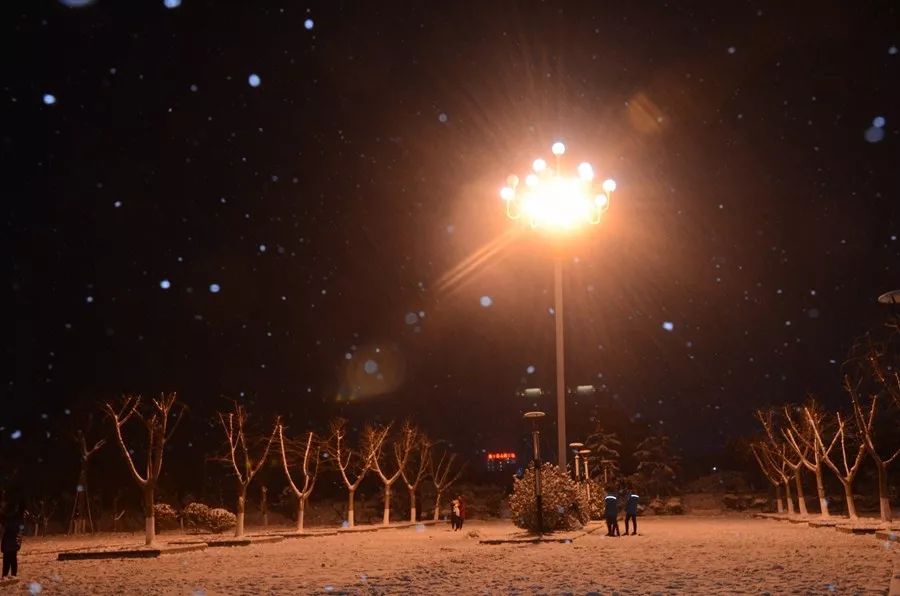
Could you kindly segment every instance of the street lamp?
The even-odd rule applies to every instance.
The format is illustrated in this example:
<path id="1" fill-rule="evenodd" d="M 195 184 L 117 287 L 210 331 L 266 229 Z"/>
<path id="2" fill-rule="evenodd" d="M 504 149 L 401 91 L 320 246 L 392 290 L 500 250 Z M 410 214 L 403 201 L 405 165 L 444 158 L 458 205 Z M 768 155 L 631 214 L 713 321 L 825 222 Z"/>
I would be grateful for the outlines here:
<path id="1" fill-rule="evenodd" d="M 584 476 L 586 488 L 586 493 L 588 501 L 590 504 L 591 495 L 591 491 L 589 471 L 588 456 L 592 451 L 589 449 L 581 449 L 578 453 L 580 454 L 584 467 Z"/>
<path id="2" fill-rule="evenodd" d="M 574 467 L 574 475 L 576 481 L 580 481 L 581 476 L 580 471 L 579 457 L 580 449 L 585 445 L 580 442 L 573 442 L 568 444 L 575 454 Z"/>
<path id="3" fill-rule="evenodd" d="M 541 491 L 541 471 L 540 448 L 540 436 L 539 423 L 546 413 L 539 411 L 529 411 L 524 414 L 524 419 L 532 421 L 532 430 L 533 458 L 535 466 L 535 494 L 537 525 L 539 534 L 543 534 L 542 496 Z"/>
<path id="4" fill-rule="evenodd" d="M 506 212 L 509 219 L 526 221 L 533 228 L 546 231 L 556 236 L 570 234 L 588 226 L 599 224 L 603 213 L 608 209 L 616 184 L 613 179 L 607 179 L 598 185 L 595 180 L 595 171 L 589 162 L 581 162 L 576 169 L 576 175 L 564 175 L 559 164 L 566 148 L 562 142 L 555 142 L 550 149 L 556 158 L 555 168 L 542 158 L 535 159 L 532 165 L 532 171 L 525 176 L 523 184 L 518 176 L 510 175 L 507 179 L 507 185 L 500 190 L 500 195 L 506 204 Z M 558 456 L 560 469 L 566 469 L 566 438 L 563 317 L 562 257 L 557 253 L 554 270 L 554 302 L 556 355 Z"/>

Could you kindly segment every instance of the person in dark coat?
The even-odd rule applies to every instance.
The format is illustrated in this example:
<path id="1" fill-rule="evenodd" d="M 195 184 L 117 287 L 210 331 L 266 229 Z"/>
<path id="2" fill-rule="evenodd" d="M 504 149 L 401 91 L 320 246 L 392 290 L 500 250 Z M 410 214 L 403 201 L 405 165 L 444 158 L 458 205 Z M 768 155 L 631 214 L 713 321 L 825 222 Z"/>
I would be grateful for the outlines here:
<path id="1" fill-rule="evenodd" d="M 628 491 L 625 508 L 625 535 L 628 536 L 629 520 L 632 520 L 633 526 L 632 535 L 637 535 L 637 517 L 639 497 L 634 491 Z"/>
<path id="2" fill-rule="evenodd" d="M 620 531 L 617 517 L 618 515 L 618 499 L 612 491 L 608 491 L 604 499 L 604 515 L 608 531 L 608 536 L 620 536 Z"/>
<path id="3" fill-rule="evenodd" d="M 462 529 L 466 516 L 466 512 L 465 503 L 462 496 L 460 494 L 457 499 L 459 506 L 459 514 L 457 523 L 458 529 Z"/>
<path id="4" fill-rule="evenodd" d="M 3 529 L 2 538 L 0 538 L 0 551 L 2 551 L 2 578 L 8 575 L 17 576 L 17 553 L 21 547 L 22 537 L 22 532 L 24 528 L 25 506 L 23 502 L 16 510 L 6 515 L 3 521 Z"/>
<path id="5" fill-rule="evenodd" d="M 450 515 L 451 529 L 454 531 L 458 530 L 460 525 L 460 504 L 457 498 L 451 501 L 451 511 Z"/>

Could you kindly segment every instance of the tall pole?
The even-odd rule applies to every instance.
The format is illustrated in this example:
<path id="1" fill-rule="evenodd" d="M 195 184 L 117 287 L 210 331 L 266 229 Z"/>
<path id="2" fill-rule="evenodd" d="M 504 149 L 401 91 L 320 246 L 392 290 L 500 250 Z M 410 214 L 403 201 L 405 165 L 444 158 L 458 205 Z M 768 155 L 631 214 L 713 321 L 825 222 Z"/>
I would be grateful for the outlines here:
<path id="1" fill-rule="evenodd" d="M 563 263 L 562 254 L 557 254 L 555 261 L 554 269 L 555 291 L 555 304 L 554 308 L 555 320 L 556 366 L 557 427 L 558 433 L 558 449 L 559 467 L 561 471 L 566 470 L 566 429 L 564 363 L 564 335 L 562 269 Z"/>

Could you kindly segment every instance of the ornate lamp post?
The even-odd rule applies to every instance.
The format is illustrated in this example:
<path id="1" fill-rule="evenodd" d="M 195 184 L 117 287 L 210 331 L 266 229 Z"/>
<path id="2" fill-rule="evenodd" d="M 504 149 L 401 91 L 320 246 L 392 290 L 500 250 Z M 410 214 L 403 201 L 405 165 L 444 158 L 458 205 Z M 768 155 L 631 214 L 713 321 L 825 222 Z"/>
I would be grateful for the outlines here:
<path id="1" fill-rule="evenodd" d="M 580 453 L 584 468 L 584 477 L 585 481 L 586 491 L 588 502 L 590 502 L 591 496 L 591 491 L 589 469 L 588 457 L 592 450 L 586 449 L 582 449 L 578 451 L 579 455 Z"/>
<path id="2" fill-rule="evenodd" d="M 529 411 L 524 414 L 524 419 L 532 421 L 532 431 L 533 457 L 535 468 L 535 490 L 536 512 L 538 531 L 541 535 L 543 531 L 541 481 L 540 437 L 539 423 L 546 413 L 539 411 Z"/>
<path id="3" fill-rule="evenodd" d="M 501 189 L 500 195 L 506 204 L 506 212 L 509 219 L 526 221 L 532 228 L 546 231 L 556 236 L 570 234 L 582 228 L 600 223 L 602 214 L 608 209 L 612 194 L 616 187 L 615 180 L 607 179 L 597 186 L 594 171 L 590 163 L 582 162 L 576 167 L 576 175 L 565 175 L 561 168 L 561 159 L 567 148 L 562 142 L 555 142 L 550 149 L 555 157 L 555 168 L 541 158 L 534 160 L 531 172 L 525 176 L 523 185 L 517 175 L 510 175 L 507 179 L 507 185 Z M 563 263 L 561 255 L 557 253 L 554 270 L 554 304 L 555 322 L 557 423 L 559 467 L 564 470 L 566 466 L 566 440 L 563 305 L 562 268 Z"/>

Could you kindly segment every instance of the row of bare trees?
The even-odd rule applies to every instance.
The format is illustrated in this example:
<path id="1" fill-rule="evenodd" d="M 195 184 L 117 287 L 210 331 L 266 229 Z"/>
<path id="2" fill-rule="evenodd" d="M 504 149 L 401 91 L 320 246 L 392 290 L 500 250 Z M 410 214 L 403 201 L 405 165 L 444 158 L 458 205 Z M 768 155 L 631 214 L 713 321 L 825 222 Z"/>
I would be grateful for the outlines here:
<path id="1" fill-rule="evenodd" d="M 881 521 L 892 521 L 888 476 L 888 468 L 900 455 L 897 439 L 896 417 L 900 408 L 900 377 L 895 365 L 891 365 L 891 354 L 884 348 L 869 343 L 862 356 L 851 360 L 848 373 L 843 376 L 843 389 L 849 399 L 849 408 L 845 411 L 829 412 L 811 396 L 804 405 L 791 404 L 755 412 L 764 430 L 764 437 L 751 445 L 754 456 L 764 474 L 776 489 L 778 512 L 784 512 L 781 497 L 783 489 L 789 515 L 796 513 L 791 485 L 794 485 L 800 515 L 808 515 L 802 481 L 804 472 L 814 474 L 821 517 L 830 517 L 829 506 L 825 491 L 824 470 L 830 470 L 843 487 L 848 515 L 851 520 L 859 519 L 852 487 L 863 464 L 868 460 L 873 464 L 877 473 Z"/>
<path id="2" fill-rule="evenodd" d="M 408 492 L 410 501 L 410 522 L 417 519 L 416 493 L 422 482 L 430 477 L 436 492 L 434 519 L 439 518 L 441 498 L 464 471 L 455 454 L 439 447 L 409 420 L 395 428 L 394 424 L 364 426 L 357 445 L 351 445 L 347 420 L 339 419 L 331 421 L 328 437 L 318 437 L 312 430 L 295 437 L 287 436 L 281 418 L 275 417 L 271 432 L 255 433 L 250 429 L 246 407 L 234 401 L 231 411 L 216 414 L 227 444 L 224 453 L 218 459 L 230 467 L 237 491 L 235 536 L 243 536 L 247 492 L 254 478 L 268 460 L 274 444 L 289 487 L 296 499 L 297 507 L 296 531 L 303 532 L 306 506 L 324 463 L 338 471 L 348 492 L 347 524 L 355 526 L 355 493 L 368 473 L 374 473 L 383 484 L 384 500 L 383 524 L 390 523 L 391 489 L 401 480 Z M 133 395 L 125 396 L 117 402 L 104 403 L 103 408 L 114 426 L 116 440 L 135 482 L 141 491 L 145 518 L 145 540 L 148 545 L 155 541 L 154 499 L 162 469 L 165 446 L 185 411 L 184 404 L 172 393 L 152 400 Z M 141 451 L 129 446 L 124 429 L 132 420 L 140 422 L 146 437 Z M 82 467 L 79 486 L 86 485 L 88 458 L 103 445 L 101 440 L 90 451 L 82 439 Z"/>

